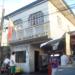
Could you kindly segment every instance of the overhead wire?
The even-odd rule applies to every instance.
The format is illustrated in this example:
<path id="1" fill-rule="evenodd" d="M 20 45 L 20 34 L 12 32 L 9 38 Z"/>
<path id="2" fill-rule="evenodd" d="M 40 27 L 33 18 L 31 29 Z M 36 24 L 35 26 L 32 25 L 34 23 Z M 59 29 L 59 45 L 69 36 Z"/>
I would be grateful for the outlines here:
<path id="1" fill-rule="evenodd" d="M 75 6 L 72 6 L 68 8 L 63 10 L 58 10 L 49 14 L 44 15 L 39 17 L 38 18 L 47 16 L 50 15 L 55 14 L 60 12 L 67 11 L 67 10 L 75 8 Z M 23 19 L 23 18 L 27 19 L 22 22 L 28 22 L 29 21 L 28 18 L 24 18 L 26 17 L 25 16 L 20 18 Z M 33 20 L 34 20 L 34 19 L 30 19 Z M 37 19 L 36 17 L 35 20 L 36 19 Z M 44 10 L 45 10 L 45 9 L 44 8 Z"/>
<path id="2" fill-rule="evenodd" d="M 75 3 L 68 6 L 70 7 L 66 8 L 68 9 L 58 10 L 49 14 L 46 14 L 42 16 L 38 17 L 38 18 L 47 16 L 54 14 L 65 11 L 69 10 L 73 10 L 71 9 L 75 8 Z M 28 18 L 30 17 L 26 18 L 24 18 L 28 16 L 26 16 L 24 16 L 18 19 L 23 19 L 23 21 L 24 23 L 29 21 Z M 46 10 L 46 8 L 42 10 L 41 11 L 45 10 L 48 11 L 48 10 Z M 34 20 L 34 19 L 30 19 L 33 20 Z M 36 19 L 37 19 L 36 17 L 35 20 Z M 34 13 L 33 12 L 33 14 L 34 14 Z M 24 20 L 25 19 L 27 20 Z M 13 20 L 13 22 L 14 22 L 14 21 Z"/>

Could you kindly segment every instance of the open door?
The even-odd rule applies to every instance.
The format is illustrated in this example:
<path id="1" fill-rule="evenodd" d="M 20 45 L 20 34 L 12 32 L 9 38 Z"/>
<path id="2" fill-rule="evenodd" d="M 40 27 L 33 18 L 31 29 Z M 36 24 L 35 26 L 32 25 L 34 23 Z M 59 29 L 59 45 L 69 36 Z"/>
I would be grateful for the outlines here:
<path id="1" fill-rule="evenodd" d="M 34 59 L 35 67 L 35 72 L 39 71 L 39 51 L 35 51 L 34 55 Z"/>

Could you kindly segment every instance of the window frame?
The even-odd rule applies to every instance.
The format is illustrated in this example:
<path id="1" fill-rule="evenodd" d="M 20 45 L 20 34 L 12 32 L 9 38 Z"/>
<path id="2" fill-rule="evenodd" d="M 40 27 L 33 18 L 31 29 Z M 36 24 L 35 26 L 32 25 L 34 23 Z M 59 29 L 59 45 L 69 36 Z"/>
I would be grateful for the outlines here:
<path id="1" fill-rule="evenodd" d="M 30 26 L 35 25 L 40 25 L 44 23 L 44 15 L 42 11 L 39 11 L 35 13 L 29 15 L 28 21 L 29 25 L 32 25 Z"/>
<path id="2" fill-rule="evenodd" d="M 18 19 L 13 22 L 17 30 L 21 30 L 23 27 L 22 26 L 23 22 L 22 19 Z"/>
<path id="3" fill-rule="evenodd" d="M 26 51 L 17 51 L 15 52 L 16 54 L 16 62 L 19 63 L 25 63 L 26 61 Z M 20 54 L 21 52 L 23 54 Z M 17 54 L 18 52 L 19 54 Z M 23 56 L 23 57 L 22 58 L 22 56 Z"/>

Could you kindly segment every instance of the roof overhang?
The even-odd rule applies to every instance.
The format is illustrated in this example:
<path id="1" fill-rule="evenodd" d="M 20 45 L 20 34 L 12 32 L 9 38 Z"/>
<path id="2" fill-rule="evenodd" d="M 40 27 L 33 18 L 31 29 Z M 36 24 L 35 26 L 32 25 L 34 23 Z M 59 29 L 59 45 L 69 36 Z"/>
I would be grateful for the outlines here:
<path id="1" fill-rule="evenodd" d="M 41 48 L 48 45 L 54 46 L 58 44 L 62 39 L 63 38 L 59 38 L 59 39 L 50 40 L 46 42 L 41 44 L 40 47 Z"/>
<path id="2" fill-rule="evenodd" d="M 64 0 L 48 0 L 62 13 L 74 26 L 75 24 L 75 17 L 73 13 L 70 9 L 69 7 Z"/>
<path id="3" fill-rule="evenodd" d="M 62 37 L 56 39 L 52 39 L 44 43 L 40 44 L 40 48 L 42 48 L 46 46 L 52 46 L 52 47 L 58 44 L 58 42 L 59 44 L 61 40 L 62 41 L 65 37 L 66 33 L 64 33 Z M 72 32 L 66 32 L 68 33 L 72 36 L 73 35 L 75 35 L 75 31 L 70 31 Z"/>

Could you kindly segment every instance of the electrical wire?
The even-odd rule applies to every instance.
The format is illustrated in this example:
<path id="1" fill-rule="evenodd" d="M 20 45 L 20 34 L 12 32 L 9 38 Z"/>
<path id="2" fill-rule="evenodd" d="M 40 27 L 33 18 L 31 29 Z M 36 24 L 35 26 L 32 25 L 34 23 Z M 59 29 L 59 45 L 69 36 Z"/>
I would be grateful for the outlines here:
<path id="1" fill-rule="evenodd" d="M 38 17 L 38 18 L 47 16 L 54 14 L 61 12 L 68 11 L 66 10 L 71 10 L 75 8 L 75 4 L 71 4 L 67 9 L 59 10 L 56 11 L 49 14 L 46 14 L 42 16 Z M 26 16 L 20 18 L 18 19 L 23 19 L 23 20 L 24 23 L 29 21 L 28 18 L 30 17 L 26 18 L 25 17 L 28 17 Z M 40 11 L 45 11 L 43 10 L 47 11 L 49 10 L 46 10 L 46 8 L 45 8 Z M 26 19 L 25 21 L 24 18 Z M 34 20 L 34 19 L 30 19 L 33 20 Z M 37 19 L 36 17 L 35 20 L 36 19 Z M 34 14 L 34 13 L 33 12 L 33 14 Z M 13 22 L 14 22 L 14 21 L 13 20 Z"/>

